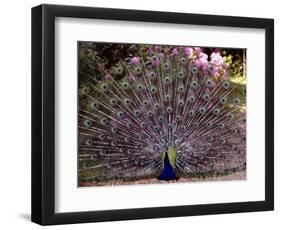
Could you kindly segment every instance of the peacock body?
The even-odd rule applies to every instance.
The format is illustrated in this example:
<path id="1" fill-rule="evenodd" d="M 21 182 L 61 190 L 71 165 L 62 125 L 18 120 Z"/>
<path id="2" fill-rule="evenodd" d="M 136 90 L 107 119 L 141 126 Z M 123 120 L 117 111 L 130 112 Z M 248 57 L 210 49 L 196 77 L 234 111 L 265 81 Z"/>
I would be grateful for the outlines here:
<path id="1" fill-rule="evenodd" d="M 116 54 L 115 63 L 108 68 L 108 60 L 98 56 L 99 51 L 82 42 L 80 49 L 88 64 L 92 63 L 89 68 L 98 69 L 99 74 L 83 73 L 83 79 L 79 78 L 79 88 L 78 143 L 79 150 L 78 157 L 78 164 L 79 186 L 121 183 L 127 181 L 149 180 L 157 178 L 161 180 L 173 180 L 177 178 L 187 178 L 191 177 L 225 175 L 246 169 L 246 100 L 245 69 L 243 65 L 243 75 L 236 78 L 232 78 L 226 59 L 222 57 L 220 50 L 214 51 L 207 55 L 202 48 L 187 47 L 135 45 L 135 52 L 127 56 Z M 79 72 L 83 69 L 80 62 Z"/>

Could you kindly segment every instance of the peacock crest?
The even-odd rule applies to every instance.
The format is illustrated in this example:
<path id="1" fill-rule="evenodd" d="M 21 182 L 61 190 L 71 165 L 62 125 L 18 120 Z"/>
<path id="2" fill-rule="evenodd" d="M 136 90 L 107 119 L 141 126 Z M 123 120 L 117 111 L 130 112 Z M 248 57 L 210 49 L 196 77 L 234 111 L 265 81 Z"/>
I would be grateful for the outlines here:
<path id="1" fill-rule="evenodd" d="M 79 42 L 79 72 L 78 157 L 78 168 L 79 186 L 144 183 L 156 183 L 160 180 L 179 180 L 188 181 L 188 178 L 220 178 L 240 172 L 246 173 L 246 95 L 245 50 L 240 49 L 208 48 L 154 45 L 110 44 L 87 42 Z"/>

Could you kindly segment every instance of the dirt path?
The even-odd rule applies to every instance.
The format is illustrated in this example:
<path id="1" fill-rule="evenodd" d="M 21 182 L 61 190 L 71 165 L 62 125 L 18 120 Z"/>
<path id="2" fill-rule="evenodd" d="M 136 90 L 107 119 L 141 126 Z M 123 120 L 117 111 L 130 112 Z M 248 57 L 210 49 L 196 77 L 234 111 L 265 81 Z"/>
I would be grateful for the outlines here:
<path id="1" fill-rule="evenodd" d="M 80 183 L 80 187 L 96 186 L 103 186 L 122 185 L 126 185 L 147 184 L 164 184 L 171 183 L 192 182 L 199 182 L 218 181 L 239 180 L 245 180 L 246 178 L 246 171 L 241 171 L 235 173 L 224 176 L 220 176 L 204 177 L 199 177 L 179 178 L 178 180 L 166 181 L 161 181 L 156 178 L 150 179 L 143 179 L 135 181 L 128 181 L 128 182 L 120 180 L 114 180 L 103 182 L 82 182 Z"/>

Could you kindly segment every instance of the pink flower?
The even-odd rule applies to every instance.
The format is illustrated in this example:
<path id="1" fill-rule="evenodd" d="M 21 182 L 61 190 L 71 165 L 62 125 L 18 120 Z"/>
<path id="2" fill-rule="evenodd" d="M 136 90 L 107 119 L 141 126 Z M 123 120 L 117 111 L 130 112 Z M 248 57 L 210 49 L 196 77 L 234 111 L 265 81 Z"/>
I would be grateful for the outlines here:
<path id="1" fill-rule="evenodd" d="M 184 50 L 184 54 L 190 56 L 193 54 L 193 49 L 189 47 L 185 47 Z"/>
<path id="2" fill-rule="evenodd" d="M 105 64 L 103 63 L 97 63 L 98 68 L 102 73 L 105 69 Z"/>
<path id="3" fill-rule="evenodd" d="M 208 60 L 206 59 L 208 59 L 208 55 L 202 52 L 199 53 L 199 58 L 202 59 Z"/>
<path id="4" fill-rule="evenodd" d="M 216 52 L 218 53 L 213 52 L 211 55 L 211 63 L 215 65 L 223 65 L 224 63 L 223 57 L 219 54 L 221 53 Z"/>
<path id="5" fill-rule="evenodd" d="M 105 77 L 104 75 L 105 80 L 110 80 L 112 78 L 110 74 L 108 73 L 106 73 Z"/>
<path id="6" fill-rule="evenodd" d="M 128 80 L 131 81 L 135 80 L 134 76 L 130 74 L 129 73 Z"/>
<path id="7" fill-rule="evenodd" d="M 155 47 L 154 45 L 154 51 L 156 52 L 160 52 L 161 51 L 161 47 L 156 45 Z"/>
<path id="8" fill-rule="evenodd" d="M 135 57 L 131 58 L 131 64 L 136 64 L 136 65 L 140 64 L 140 58 L 138 57 Z"/>
<path id="9" fill-rule="evenodd" d="M 223 58 L 219 52 L 214 52 L 211 54 L 210 67 L 211 65 L 210 75 L 217 78 L 218 77 L 222 77 L 226 80 L 228 77 L 228 73 L 227 66 Z"/>
<path id="10" fill-rule="evenodd" d="M 174 55 L 177 55 L 179 53 L 177 48 L 174 48 L 172 51 L 173 56 Z"/>
<path id="11" fill-rule="evenodd" d="M 149 47 L 147 51 L 149 55 L 150 53 L 150 55 L 153 54 L 153 52 L 154 52 L 152 47 Z"/>
<path id="12" fill-rule="evenodd" d="M 228 76 L 228 72 L 225 68 L 223 71 L 223 76 L 224 80 L 227 80 Z"/>
<path id="13" fill-rule="evenodd" d="M 198 59 L 194 61 L 195 66 L 199 68 L 201 67 L 201 63 L 199 59 Z"/>
<path id="14" fill-rule="evenodd" d="M 152 61 L 152 65 L 156 67 L 158 67 L 160 65 L 160 61 L 159 58 L 156 58 L 156 59 Z"/>
<path id="15" fill-rule="evenodd" d="M 197 68 L 201 68 L 205 73 L 208 73 L 208 65 L 209 67 L 208 57 L 205 53 L 201 52 L 199 56 L 199 59 L 195 59 L 193 62 L 194 64 Z"/>
<path id="16" fill-rule="evenodd" d="M 213 66 L 212 65 L 210 72 L 211 76 L 216 78 L 219 77 L 220 73 L 219 75 L 219 67 Z"/>

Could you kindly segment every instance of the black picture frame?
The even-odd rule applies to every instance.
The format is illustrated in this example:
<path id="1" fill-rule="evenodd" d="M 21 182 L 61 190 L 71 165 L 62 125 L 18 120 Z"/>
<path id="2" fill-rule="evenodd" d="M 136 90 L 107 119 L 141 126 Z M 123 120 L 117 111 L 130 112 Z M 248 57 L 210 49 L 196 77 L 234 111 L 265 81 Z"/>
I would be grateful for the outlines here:
<path id="1" fill-rule="evenodd" d="M 111 221 L 150 218 L 156 218 L 216 214 L 274 210 L 274 204 L 274 20 L 270 19 L 193 14 L 116 9 L 85 7 L 53 5 L 40 5 L 32 8 L 32 211 L 32 221 L 42 225 L 65 224 L 89 222 Z M 119 20 L 145 22 L 202 25 L 265 29 L 265 88 L 266 96 L 265 115 L 266 123 L 265 132 L 266 146 L 264 151 L 265 155 L 265 200 L 244 202 L 164 207 L 130 209 L 61 213 L 55 213 L 55 105 L 55 48 L 54 44 L 55 30 L 55 17 L 63 17 L 97 19 Z"/>

